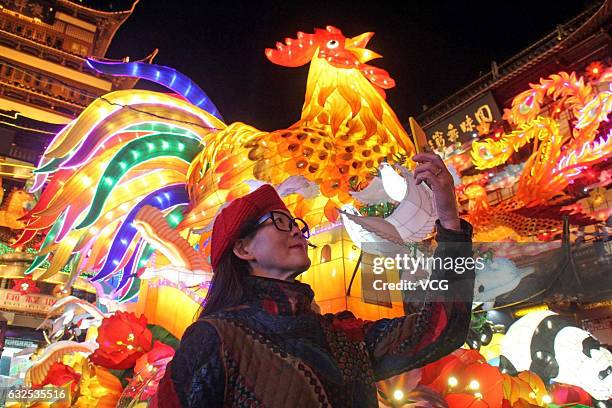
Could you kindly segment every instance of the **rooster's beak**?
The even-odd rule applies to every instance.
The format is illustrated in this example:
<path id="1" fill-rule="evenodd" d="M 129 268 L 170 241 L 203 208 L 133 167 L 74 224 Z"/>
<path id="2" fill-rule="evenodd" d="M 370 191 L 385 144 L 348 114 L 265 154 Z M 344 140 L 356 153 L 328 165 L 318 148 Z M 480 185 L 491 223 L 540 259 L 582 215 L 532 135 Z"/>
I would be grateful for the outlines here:
<path id="1" fill-rule="evenodd" d="M 345 44 L 345 49 L 353 53 L 362 64 L 377 58 L 382 58 L 382 55 L 376 53 L 365 48 L 367 44 L 374 34 L 373 32 L 368 32 L 352 38 L 346 39 Z"/>

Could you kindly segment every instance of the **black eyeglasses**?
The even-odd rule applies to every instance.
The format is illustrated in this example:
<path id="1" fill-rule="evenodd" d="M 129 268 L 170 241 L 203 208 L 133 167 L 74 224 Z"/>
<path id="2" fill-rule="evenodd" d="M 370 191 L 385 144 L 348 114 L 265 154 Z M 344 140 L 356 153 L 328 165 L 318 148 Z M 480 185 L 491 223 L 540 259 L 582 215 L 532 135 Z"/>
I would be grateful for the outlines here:
<path id="1" fill-rule="evenodd" d="M 277 211 L 272 211 L 260 218 L 254 226 L 253 224 L 253 228 L 255 228 L 267 221 L 268 219 L 272 219 L 273 224 L 277 230 L 285 232 L 290 232 L 294 224 L 301 233 L 304 238 L 308 239 L 310 236 L 310 231 L 308 226 L 304 220 L 300 218 L 291 217 L 285 213 Z"/>

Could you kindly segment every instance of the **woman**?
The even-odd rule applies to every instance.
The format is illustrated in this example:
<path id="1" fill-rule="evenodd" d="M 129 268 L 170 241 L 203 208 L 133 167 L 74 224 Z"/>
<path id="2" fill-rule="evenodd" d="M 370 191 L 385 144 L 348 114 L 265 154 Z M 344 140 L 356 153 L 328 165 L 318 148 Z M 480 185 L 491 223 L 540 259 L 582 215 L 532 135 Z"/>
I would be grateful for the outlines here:
<path id="1" fill-rule="evenodd" d="M 211 255 L 214 277 L 200 318 L 187 329 L 159 387 L 158 398 L 160 407 L 378 407 L 375 382 L 434 361 L 460 347 L 465 341 L 470 318 L 473 270 L 458 277 L 455 273 L 433 271 L 437 278 L 447 278 L 455 283 L 445 298 L 428 298 L 416 312 L 399 318 L 363 322 L 350 312 L 321 315 L 313 307 L 313 290 L 294 279 L 311 265 L 307 250 L 308 227 L 300 219 L 294 219 L 272 187 L 265 185 L 248 195 L 234 201 L 219 214 L 213 226 Z M 471 256 L 470 244 L 455 244 L 471 241 L 471 226 L 458 218 L 452 177 L 437 154 L 424 153 L 413 157 L 418 164 L 414 172 L 417 183 L 426 182 L 432 189 L 439 218 L 436 223 L 438 247 L 436 256 Z"/>

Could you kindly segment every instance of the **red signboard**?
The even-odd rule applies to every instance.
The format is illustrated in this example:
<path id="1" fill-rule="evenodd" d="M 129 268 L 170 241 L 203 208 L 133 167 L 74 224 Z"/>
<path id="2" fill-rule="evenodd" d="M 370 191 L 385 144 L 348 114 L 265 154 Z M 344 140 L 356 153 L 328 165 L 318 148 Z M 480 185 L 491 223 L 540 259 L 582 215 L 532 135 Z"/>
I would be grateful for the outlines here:
<path id="1" fill-rule="evenodd" d="M 54 304 L 57 298 L 48 295 L 36 294 L 27 294 L 23 295 L 16 291 L 4 289 L 0 289 L 0 309 L 23 312 L 42 314 L 46 314 L 51 306 Z"/>

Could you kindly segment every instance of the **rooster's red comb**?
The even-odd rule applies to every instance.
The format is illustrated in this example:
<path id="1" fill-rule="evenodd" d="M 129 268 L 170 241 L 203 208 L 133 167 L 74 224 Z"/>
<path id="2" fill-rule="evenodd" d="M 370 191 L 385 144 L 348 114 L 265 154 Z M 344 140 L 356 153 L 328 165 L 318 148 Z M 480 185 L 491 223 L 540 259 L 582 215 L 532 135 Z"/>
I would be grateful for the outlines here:
<path id="1" fill-rule="evenodd" d="M 286 38 L 284 43 L 276 42 L 276 49 L 267 48 L 264 52 L 270 61 L 278 65 L 289 67 L 296 67 L 304 65 L 310 62 L 313 57 L 316 50 L 323 43 L 332 39 L 343 40 L 346 38 L 338 28 L 331 26 L 327 26 L 326 29 L 315 29 L 314 35 L 302 32 L 297 32 L 297 38 Z"/>

